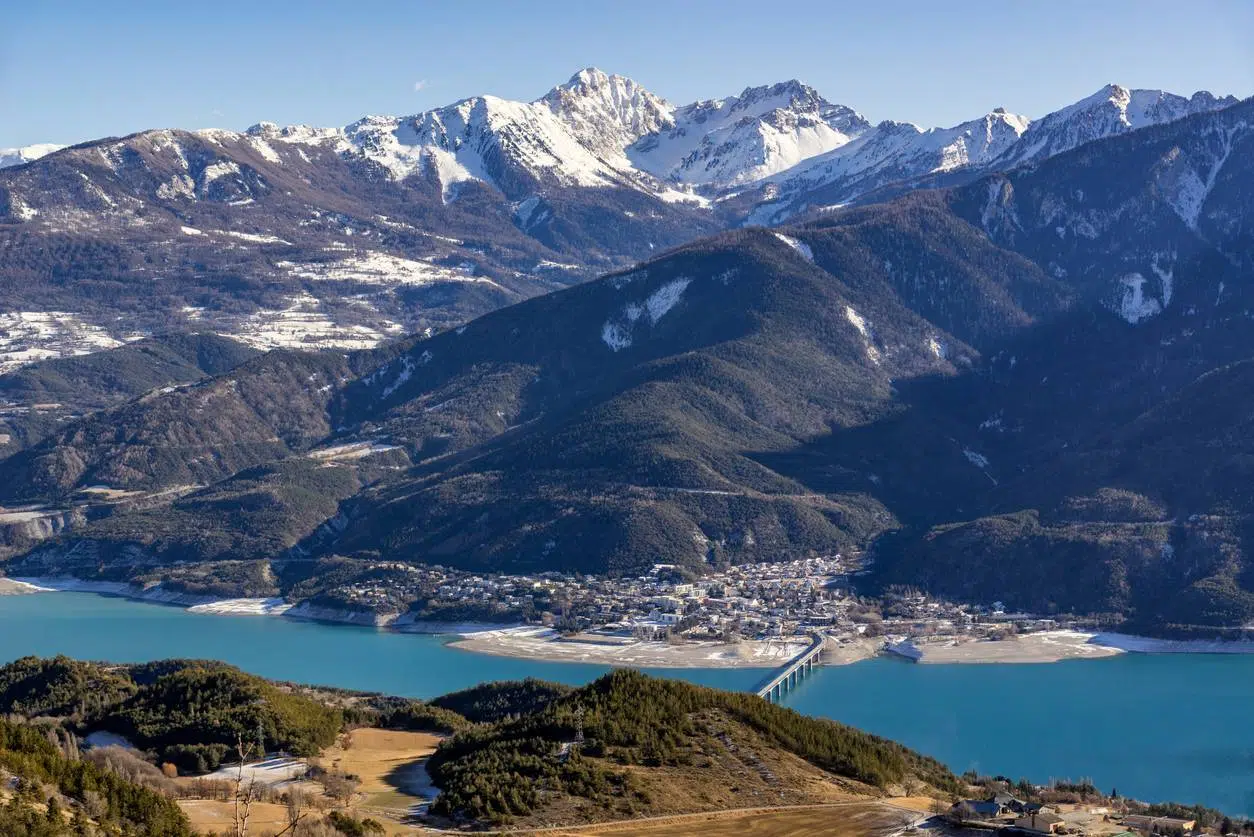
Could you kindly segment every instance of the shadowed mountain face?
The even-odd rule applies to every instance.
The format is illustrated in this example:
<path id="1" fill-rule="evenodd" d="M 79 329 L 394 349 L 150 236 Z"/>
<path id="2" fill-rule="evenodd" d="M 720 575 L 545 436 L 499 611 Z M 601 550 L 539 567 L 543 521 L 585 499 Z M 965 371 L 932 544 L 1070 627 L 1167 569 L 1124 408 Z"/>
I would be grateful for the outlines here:
<path id="1" fill-rule="evenodd" d="M 93 415 L 0 465 L 13 479 L 7 502 L 68 498 L 93 485 L 148 492 L 213 483 L 244 470 L 298 459 L 326 470 L 366 471 L 383 451 L 349 458 L 325 451 L 336 443 L 383 440 L 406 461 L 360 492 L 350 484 L 333 528 L 314 533 L 304 547 L 312 552 L 384 550 L 398 557 L 471 566 L 626 570 L 667 554 L 684 564 L 825 552 L 858 543 L 891 522 L 873 498 L 820 496 L 758 463 L 758 452 L 786 450 L 839 426 L 858 424 L 892 409 L 892 380 L 952 372 L 975 357 L 974 349 L 923 320 L 873 282 L 843 282 L 818 266 L 824 245 L 751 230 L 695 245 L 632 270 L 501 311 L 441 335 L 355 356 L 272 353 L 209 381 Z M 93 526 L 110 538 L 153 539 L 148 517 L 112 516 Z M 205 519 L 202 526 L 183 526 L 156 549 L 171 556 L 223 522 Z M 215 487 L 182 496 L 174 507 L 185 512 Z"/>
<path id="2" fill-rule="evenodd" d="M 786 230 L 745 229 L 690 244 L 630 269 L 491 313 L 460 327 L 353 354 L 278 352 L 254 358 L 224 374 L 88 415 L 0 463 L 0 502 L 81 505 L 85 489 L 101 486 L 133 494 L 125 507 L 87 505 L 88 523 L 16 559 L 22 571 L 144 573 L 176 561 L 242 558 L 299 560 L 337 554 L 490 569 L 557 569 L 626 573 L 663 561 L 693 568 L 872 547 L 874 585 L 905 584 L 1012 607 L 1113 614 L 1145 629 L 1234 626 L 1253 618 L 1241 391 L 1254 348 L 1248 333 L 1251 210 L 1243 197 L 1254 184 L 1254 105 L 1245 103 L 1087 145 L 1041 163 L 951 189 L 844 211 Z"/>

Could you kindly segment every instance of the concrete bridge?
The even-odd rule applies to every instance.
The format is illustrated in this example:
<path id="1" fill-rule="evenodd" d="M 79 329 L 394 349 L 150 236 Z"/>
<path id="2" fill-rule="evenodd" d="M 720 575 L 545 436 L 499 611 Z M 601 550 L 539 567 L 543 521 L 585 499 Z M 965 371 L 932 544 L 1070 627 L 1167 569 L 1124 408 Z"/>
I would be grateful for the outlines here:
<path id="1" fill-rule="evenodd" d="M 825 643 L 825 637 L 813 633 L 809 647 L 786 665 L 761 687 L 756 691 L 757 695 L 773 703 L 779 702 L 785 693 L 796 686 L 802 679 L 812 673 L 814 666 L 820 663 L 822 651 Z"/>

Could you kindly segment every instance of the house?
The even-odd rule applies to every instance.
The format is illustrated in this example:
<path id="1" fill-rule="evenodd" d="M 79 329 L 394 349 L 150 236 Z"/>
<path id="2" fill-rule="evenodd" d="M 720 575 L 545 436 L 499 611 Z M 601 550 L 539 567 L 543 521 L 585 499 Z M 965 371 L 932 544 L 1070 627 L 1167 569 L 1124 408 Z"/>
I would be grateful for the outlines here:
<path id="1" fill-rule="evenodd" d="M 1150 835 L 1170 835 L 1181 834 L 1194 831 L 1196 827 L 1196 821 L 1169 817 L 1155 817 L 1143 815 L 1131 815 L 1124 818 L 1123 825 L 1140 833 Z"/>
<path id="2" fill-rule="evenodd" d="M 994 795 L 992 799 L 1002 810 L 1003 813 L 1025 813 L 1027 804 L 1008 793 L 1001 792 Z"/>
<path id="3" fill-rule="evenodd" d="M 1064 824 L 1064 819 L 1058 815 L 1047 810 L 1043 810 L 1038 812 L 1028 813 L 1016 819 L 1013 826 L 1017 829 L 1035 834 L 1055 834 Z"/>
<path id="4" fill-rule="evenodd" d="M 950 818 L 959 823 L 970 822 L 981 822 L 993 819 L 1001 815 L 1002 809 L 996 802 L 980 800 L 963 800 L 953 805 L 950 810 Z"/>

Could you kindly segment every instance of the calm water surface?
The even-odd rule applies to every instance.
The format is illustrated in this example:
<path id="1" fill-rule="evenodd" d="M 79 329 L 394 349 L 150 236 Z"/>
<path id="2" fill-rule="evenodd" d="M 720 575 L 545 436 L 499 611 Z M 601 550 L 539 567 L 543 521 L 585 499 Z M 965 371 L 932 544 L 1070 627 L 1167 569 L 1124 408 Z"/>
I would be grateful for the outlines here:
<path id="1" fill-rule="evenodd" d="M 255 674 L 276 679 L 380 692 L 411 697 L 431 698 L 486 681 L 535 677 L 578 685 L 590 681 L 610 670 L 608 666 L 531 660 L 470 653 L 446 647 L 447 638 L 382 631 L 366 627 L 325 624 L 259 616 L 227 616 L 192 613 L 179 607 L 155 605 L 88 593 L 51 593 L 0 597 L 0 663 L 26 655 L 67 655 L 78 659 L 138 662 L 177 657 L 223 660 Z M 766 674 L 762 669 L 662 669 L 649 672 L 731 690 L 750 689 Z"/>
<path id="2" fill-rule="evenodd" d="M 803 713 L 833 718 L 896 740 L 939 759 L 959 773 L 968 769 L 1043 782 L 1053 778 L 1091 778 L 1101 789 L 1148 800 L 1199 802 L 1235 814 L 1254 815 L 1254 655 L 1129 654 L 1106 658 L 1035 665 L 917 665 L 884 657 L 850 666 L 822 668 L 791 695 L 786 704 Z"/>
<path id="3" fill-rule="evenodd" d="M 917 665 L 880 658 L 851 666 L 822 668 L 788 697 L 786 704 L 805 713 L 833 718 L 900 741 L 938 758 L 959 772 L 970 768 L 1043 782 L 1053 778 L 1090 778 L 1102 788 L 1141 798 L 1199 802 L 1237 814 L 1254 815 L 1254 655 L 1126 655 L 1104 659 L 1043 665 Z M 31 653 L 124 662 L 174 657 L 222 659 L 261 676 L 427 698 L 485 681 L 532 676 L 575 684 L 586 683 L 608 670 L 605 666 L 537 661 L 473 654 L 446 647 L 440 638 L 263 617 L 208 615 L 91 594 L 59 593 L 0 597 L 0 663 Z M 756 669 L 669 669 L 650 672 L 727 689 L 751 689 L 765 673 Z"/>

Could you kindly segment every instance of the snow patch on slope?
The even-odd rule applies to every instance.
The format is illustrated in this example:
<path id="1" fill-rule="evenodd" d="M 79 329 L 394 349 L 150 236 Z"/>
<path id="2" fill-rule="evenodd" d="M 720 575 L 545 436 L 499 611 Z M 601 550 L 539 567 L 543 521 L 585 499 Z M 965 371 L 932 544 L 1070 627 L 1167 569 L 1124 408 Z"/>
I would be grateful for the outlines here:
<path id="1" fill-rule="evenodd" d="M 611 350 L 615 352 L 628 348 L 633 344 L 629 326 L 624 326 L 608 321 L 602 326 L 601 339 Z"/>
<path id="2" fill-rule="evenodd" d="M 415 367 L 413 360 L 408 356 L 401 357 L 401 368 L 398 372 L 395 377 L 383 390 L 380 397 L 382 399 L 387 399 L 402 386 L 410 380 L 414 371 Z"/>
<path id="3" fill-rule="evenodd" d="M 219 231 L 224 235 L 251 243 L 262 244 L 279 244 L 291 246 L 292 242 L 283 239 L 273 235 L 250 233 L 238 231 L 231 231 Z"/>
<path id="4" fill-rule="evenodd" d="M 377 319 L 372 326 L 357 324 L 339 324 L 324 312 L 321 300 L 307 292 L 286 298 L 288 305 L 282 309 L 257 311 L 225 333 L 258 349 L 291 348 L 315 349 L 324 348 L 359 349 L 373 348 L 388 339 L 398 336 L 403 330 L 401 324 Z"/>
<path id="5" fill-rule="evenodd" d="M 196 199 L 196 189 L 194 180 L 186 173 L 174 176 L 157 187 L 156 193 L 158 197 L 164 200 L 172 200 L 177 198 Z"/>
<path id="6" fill-rule="evenodd" d="M 1156 315 L 1163 310 L 1158 300 L 1145 294 L 1144 287 L 1147 281 L 1144 276 L 1139 273 L 1133 273 L 1123 277 L 1120 281 L 1122 292 L 1119 302 L 1118 313 L 1129 323 L 1134 325 L 1143 320 Z"/>
<path id="7" fill-rule="evenodd" d="M 0 314 L 0 375 L 29 363 L 42 360 L 85 354 L 122 345 L 122 341 L 111 336 L 103 328 L 87 322 L 74 313 L 55 311 L 19 311 Z"/>
<path id="8" fill-rule="evenodd" d="M 678 303 L 684 291 L 692 280 L 682 277 L 662 286 L 647 298 L 645 302 L 645 308 L 648 312 L 650 321 L 655 324 Z"/>
<path id="9" fill-rule="evenodd" d="M 484 276 L 475 276 L 461 270 L 440 266 L 425 261 L 409 259 L 369 250 L 332 262 L 311 262 L 299 263 L 287 261 L 276 262 L 276 266 L 293 276 L 318 281 L 339 281 L 392 286 L 407 285 L 423 285 L 441 282 L 476 283 L 497 286 L 493 280 Z"/>
<path id="10" fill-rule="evenodd" d="M 1208 138 L 1215 146 L 1200 155 L 1203 159 L 1192 160 L 1178 147 L 1173 149 L 1164 157 L 1160 178 L 1165 190 L 1165 199 L 1190 230 L 1197 231 L 1203 207 L 1212 192 L 1219 175 L 1231 154 L 1236 133 L 1246 127 L 1241 123 L 1232 129 Z M 1199 164 L 1203 172 L 1198 171 Z"/>
<path id="11" fill-rule="evenodd" d="M 228 160 L 224 161 L 217 161 L 205 167 L 202 174 L 203 184 L 206 186 L 215 180 L 223 177 L 240 174 L 240 170 L 238 165 L 233 161 Z"/>
<path id="12" fill-rule="evenodd" d="M 20 196 L 11 193 L 10 198 L 10 211 L 13 216 L 23 221 L 28 221 L 34 218 L 39 214 L 37 210 L 24 202 Z"/>
<path id="13" fill-rule="evenodd" d="M 477 181 L 491 182 L 482 171 L 477 175 L 466 165 L 460 162 L 455 154 L 441 148 L 434 148 L 428 150 L 428 158 L 433 166 L 441 187 L 442 200 L 446 205 L 452 201 L 456 194 L 456 187 L 461 183 Z"/>
<path id="14" fill-rule="evenodd" d="M 879 351 L 873 344 L 873 336 L 869 325 L 865 318 L 851 306 L 846 306 L 845 313 L 846 318 L 862 336 L 864 340 L 866 355 L 871 362 L 877 365 L 881 362 L 881 355 Z"/>
<path id="15" fill-rule="evenodd" d="M 775 237 L 798 253 L 803 258 L 807 261 L 813 263 L 814 259 L 813 252 L 810 246 L 796 238 L 788 236 L 778 232 L 774 232 Z"/>
<path id="16" fill-rule="evenodd" d="M 271 163 L 278 164 L 282 164 L 282 159 L 272 146 L 263 139 L 253 136 L 250 140 L 250 144 L 258 153 L 262 158 Z"/>
<path id="17" fill-rule="evenodd" d="M 1173 294 L 1174 266 L 1175 254 L 1165 254 L 1155 253 L 1152 259 L 1151 268 L 1160 281 L 1162 292 L 1162 308 L 1167 308 L 1170 304 Z M 1166 266 L 1160 265 L 1160 259 L 1166 260 Z"/>
<path id="18" fill-rule="evenodd" d="M 988 468 L 990 462 L 987 457 L 979 453 L 968 448 L 964 448 L 963 453 L 965 457 L 970 463 L 983 470 Z"/>
<path id="19" fill-rule="evenodd" d="M 656 325 L 680 300 L 685 290 L 691 283 L 690 278 L 680 277 L 659 287 L 641 302 L 626 304 L 618 315 L 605 322 L 601 330 L 601 339 L 611 350 L 616 352 L 631 346 L 633 341 L 633 328 L 642 319 L 647 319 L 651 325 Z"/>

